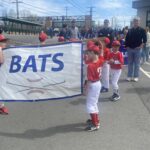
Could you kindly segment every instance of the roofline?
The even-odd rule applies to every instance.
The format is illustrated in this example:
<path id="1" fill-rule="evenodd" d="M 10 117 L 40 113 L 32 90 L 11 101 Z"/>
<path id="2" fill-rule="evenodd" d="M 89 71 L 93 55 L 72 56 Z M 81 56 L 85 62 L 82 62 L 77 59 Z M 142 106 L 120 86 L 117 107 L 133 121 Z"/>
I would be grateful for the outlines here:
<path id="1" fill-rule="evenodd" d="M 9 21 L 22 23 L 32 25 L 38 26 L 42 26 L 44 25 L 40 24 L 28 21 L 20 19 L 13 18 L 11 17 L 0 17 L 1 20 L 5 21 Z"/>

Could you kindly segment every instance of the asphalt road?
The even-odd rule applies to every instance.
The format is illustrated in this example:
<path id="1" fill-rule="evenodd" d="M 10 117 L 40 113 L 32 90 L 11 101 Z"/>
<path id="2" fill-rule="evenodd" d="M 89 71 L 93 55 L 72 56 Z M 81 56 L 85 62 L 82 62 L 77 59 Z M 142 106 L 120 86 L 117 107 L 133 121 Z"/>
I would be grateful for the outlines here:
<path id="1" fill-rule="evenodd" d="M 107 93 L 102 94 L 99 100 L 99 105 L 101 121 L 101 126 L 99 130 L 95 132 L 88 132 L 84 131 L 85 126 L 86 126 L 85 122 L 89 116 L 86 114 L 85 105 L 85 97 L 83 96 L 78 97 L 70 99 L 59 100 L 55 101 L 40 102 L 26 103 L 7 103 L 6 105 L 9 107 L 10 113 L 8 116 L 0 116 L 0 150 L 149 150 L 150 144 L 150 78 L 141 71 L 141 77 L 139 82 L 127 82 L 125 81 L 127 70 L 125 66 L 119 83 L 120 86 L 121 100 L 115 103 L 111 102 L 109 98 L 112 94 L 111 90 Z M 148 64 L 146 64 L 141 67 L 149 74 L 150 68 Z"/>

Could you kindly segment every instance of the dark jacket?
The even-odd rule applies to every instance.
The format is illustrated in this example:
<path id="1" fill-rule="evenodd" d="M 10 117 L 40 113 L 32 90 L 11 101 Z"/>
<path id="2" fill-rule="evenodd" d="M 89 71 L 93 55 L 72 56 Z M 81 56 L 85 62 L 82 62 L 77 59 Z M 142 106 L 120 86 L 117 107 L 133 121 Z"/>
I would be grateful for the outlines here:
<path id="1" fill-rule="evenodd" d="M 140 27 L 136 27 L 138 28 L 132 28 L 128 31 L 125 41 L 125 46 L 133 49 L 137 47 L 139 47 L 143 42 L 145 44 L 147 41 L 146 33 L 144 29 Z"/>
<path id="2" fill-rule="evenodd" d="M 98 37 L 108 37 L 110 40 L 110 44 L 108 46 L 110 49 L 113 39 L 114 41 L 114 32 L 112 28 L 108 27 L 109 28 L 103 28 L 98 31 Z"/>
<path id="3" fill-rule="evenodd" d="M 60 31 L 59 36 L 62 36 L 66 39 L 70 39 L 71 35 L 71 31 L 68 29 L 64 29 L 64 28 Z"/>

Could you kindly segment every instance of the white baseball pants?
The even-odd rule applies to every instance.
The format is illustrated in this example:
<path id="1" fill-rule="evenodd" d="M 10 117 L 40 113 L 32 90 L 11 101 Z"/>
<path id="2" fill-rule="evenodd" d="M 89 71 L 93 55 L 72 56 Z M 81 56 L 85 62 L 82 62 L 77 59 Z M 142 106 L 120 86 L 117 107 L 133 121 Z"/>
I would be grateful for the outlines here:
<path id="1" fill-rule="evenodd" d="M 98 107 L 98 101 L 100 93 L 101 86 L 101 82 L 99 81 L 95 81 L 97 82 L 90 82 L 88 83 L 87 92 L 86 102 L 87 112 L 90 114 L 94 113 L 98 113 L 99 112 Z"/>
<path id="2" fill-rule="evenodd" d="M 111 79 L 112 87 L 114 92 L 118 90 L 119 88 L 118 83 L 122 70 L 123 69 L 110 69 Z"/>
<path id="3" fill-rule="evenodd" d="M 103 65 L 102 69 L 101 78 L 102 86 L 109 89 L 109 79 L 110 65 L 109 64 L 105 62 Z"/>

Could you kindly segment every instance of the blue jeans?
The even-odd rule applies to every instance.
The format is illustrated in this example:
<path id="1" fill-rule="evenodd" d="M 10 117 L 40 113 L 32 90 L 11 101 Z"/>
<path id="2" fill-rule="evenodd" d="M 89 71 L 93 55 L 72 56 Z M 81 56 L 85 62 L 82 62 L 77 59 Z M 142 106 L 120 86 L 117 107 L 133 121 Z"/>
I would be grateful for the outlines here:
<path id="1" fill-rule="evenodd" d="M 138 78 L 139 76 L 140 62 L 141 55 L 142 49 L 133 49 L 129 48 L 127 49 L 128 53 L 128 77 L 133 77 Z"/>
<path id="2" fill-rule="evenodd" d="M 141 61 L 146 62 L 147 61 L 148 62 L 149 61 L 149 57 L 150 47 L 145 47 L 142 52 L 142 56 L 143 60 Z"/>

